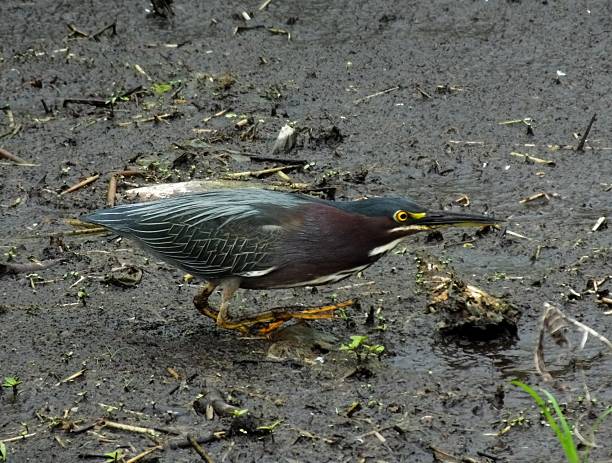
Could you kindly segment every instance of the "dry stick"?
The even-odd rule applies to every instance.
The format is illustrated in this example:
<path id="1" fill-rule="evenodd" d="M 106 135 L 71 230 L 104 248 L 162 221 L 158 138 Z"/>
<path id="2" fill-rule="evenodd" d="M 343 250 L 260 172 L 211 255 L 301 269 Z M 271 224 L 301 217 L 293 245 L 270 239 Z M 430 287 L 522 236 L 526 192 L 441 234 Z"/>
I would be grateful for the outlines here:
<path id="1" fill-rule="evenodd" d="M 589 134 L 591 130 L 593 124 L 596 120 L 596 112 L 592 117 L 579 143 L 576 148 L 576 151 L 584 151 L 585 144 L 587 140 Z"/>
<path id="2" fill-rule="evenodd" d="M 372 98 L 386 94 L 400 89 L 400 86 L 395 86 L 382 91 L 380 91 L 362 98 L 355 100 L 354 99 L 354 104 L 358 104 L 368 100 Z"/>
<path id="3" fill-rule="evenodd" d="M 98 37 L 106 31 L 110 29 L 111 30 L 111 34 L 112 36 L 117 35 L 116 28 L 116 21 L 111 24 L 106 26 L 99 31 L 93 34 L 92 38 L 97 40 Z"/>
<path id="4" fill-rule="evenodd" d="M 430 99 L 433 97 L 419 86 L 416 87 L 417 90 L 423 98 Z"/>
<path id="5" fill-rule="evenodd" d="M 89 38 L 89 34 L 86 33 L 78 29 L 72 24 L 68 24 L 67 26 L 74 36 L 79 36 L 85 38 Z"/>
<path id="6" fill-rule="evenodd" d="M 225 435 L 225 431 L 218 432 L 211 432 L 205 435 L 195 438 L 196 442 L 201 444 L 204 443 L 208 443 L 213 441 L 222 439 Z M 189 440 L 180 440 L 168 443 L 167 447 L 171 449 L 181 449 L 188 448 L 192 446 Z"/>
<path id="7" fill-rule="evenodd" d="M 59 194 L 60 196 L 73 192 L 86 186 L 92 183 L 97 180 L 100 176 L 100 174 L 96 174 L 94 175 L 89 177 L 63 191 Z"/>
<path id="8" fill-rule="evenodd" d="M 520 200 L 519 203 L 523 204 L 537 200 L 543 198 L 547 200 L 549 202 L 550 198 L 548 194 L 544 192 L 540 192 Z"/>
<path id="9" fill-rule="evenodd" d="M 92 235 L 104 233 L 109 233 L 109 230 L 103 227 L 96 226 L 94 227 L 81 230 L 77 230 L 65 232 L 61 232 L 53 233 L 46 235 L 45 238 L 62 237 L 75 236 Z M 40 238 L 40 235 L 32 235 L 25 237 L 29 239 L 31 238 L 33 239 Z"/>
<path id="10" fill-rule="evenodd" d="M 0 443 L 5 443 L 17 441 L 25 439 L 33 436 L 37 434 L 35 433 L 29 433 L 31 434 L 27 434 L 14 437 L 0 440 Z"/>
<path id="11" fill-rule="evenodd" d="M 60 259 L 54 259 L 42 262 L 35 262 L 24 264 L 10 263 L 6 263 L 0 264 L 0 275 L 7 274 L 11 274 L 28 273 L 43 270 L 51 267 L 63 261 Z"/>
<path id="12" fill-rule="evenodd" d="M 300 164 L 296 164 L 292 165 L 289 165 L 260 170 L 261 171 L 249 171 L 226 174 L 224 177 L 232 179 L 234 178 L 249 177 L 259 177 L 272 174 L 280 171 L 296 169 L 304 166 Z"/>
<path id="13" fill-rule="evenodd" d="M 115 204 L 115 200 L 118 181 L 119 177 L 130 177 L 134 176 L 145 175 L 145 173 L 138 171 L 121 171 L 119 172 L 113 172 L 110 177 L 108 190 L 107 195 L 107 206 L 112 208 Z"/>
<path id="14" fill-rule="evenodd" d="M 7 159 L 15 163 L 20 164 L 28 164 L 28 162 L 17 156 L 2 148 L 0 148 L 0 158 L 5 159 Z"/>
<path id="15" fill-rule="evenodd" d="M 98 99 L 92 98 L 88 99 L 82 98 L 67 98 L 63 100 L 62 107 L 66 107 L 70 104 L 84 104 L 93 106 L 98 107 L 107 107 L 111 106 L 110 101 L 102 99 Z"/>
<path id="16" fill-rule="evenodd" d="M 104 420 L 101 424 L 105 427 L 131 432 L 149 435 L 153 437 L 158 437 L 160 433 L 151 428 L 130 425 L 111 421 Z"/>
<path id="17" fill-rule="evenodd" d="M 135 463 L 139 461 L 150 454 L 158 450 L 162 450 L 164 448 L 160 446 L 156 446 L 146 450 L 126 461 L 125 463 Z"/>
<path id="18" fill-rule="evenodd" d="M 113 174 L 113 175 L 110 176 L 109 185 L 107 193 L 107 199 L 106 203 L 108 207 L 113 207 L 115 204 L 115 199 L 117 187 L 117 176 Z"/>
<path id="19" fill-rule="evenodd" d="M 113 99 L 87 98 L 67 98 L 63 100 L 62 107 L 66 107 L 70 104 L 84 104 L 103 108 L 112 107 L 113 103 Z M 120 95 L 115 99 L 127 98 L 136 93 L 143 91 L 143 86 L 137 86 L 127 91 Z"/>
<path id="20" fill-rule="evenodd" d="M 72 381 L 78 378 L 83 375 L 86 371 L 86 369 L 81 369 L 75 373 L 68 376 L 57 383 L 56 386 Z"/>
<path id="21" fill-rule="evenodd" d="M 119 94 L 119 98 L 127 98 L 134 94 L 143 92 L 144 90 L 143 86 L 141 85 L 139 85 L 127 91 L 120 95 Z"/>
<path id="22" fill-rule="evenodd" d="M 207 462 L 208 463 L 214 463 L 213 459 L 210 456 L 204 449 L 196 440 L 193 436 L 189 435 L 188 434 L 187 438 L 189 442 L 192 447 L 201 458 L 202 460 Z"/>
<path id="23" fill-rule="evenodd" d="M 592 232 L 595 232 L 605 224 L 607 220 L 605 216 L 601 216 L 603 217 L 599 217 L 597 221 L 593 227 L 592 228 Z"/>
<path id="24" fill-rule="evenodd" d="M 53 112 L 54 111 L 50 108 L 48 106 L 44 99 L 42 99 L 40 100 L 45 112 L 45 114 L 52 114 Z"/>
<path id="25" fill-rule="evenodd" d="M 520 157 L 537 164 L 543 164 L 547 165 L 554 166 L 556 165 L 555 161 L 540 158 L 532 156 L 528 154 L 521 153 L 512 151 L 510 154 L 511 156 Z"/>

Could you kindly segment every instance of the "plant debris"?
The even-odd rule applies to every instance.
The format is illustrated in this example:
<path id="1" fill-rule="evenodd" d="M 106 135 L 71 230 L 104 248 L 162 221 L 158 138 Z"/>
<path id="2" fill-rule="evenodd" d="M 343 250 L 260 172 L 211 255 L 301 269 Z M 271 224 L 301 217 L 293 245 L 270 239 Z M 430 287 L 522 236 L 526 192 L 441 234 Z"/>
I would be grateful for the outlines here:
<path id="1" fill-rule="evenodd" d="M 569 347 L 570 343 L 566 333 L 568 327 L 572 326 L 578 330 L 582 335 L 579 350 L 583 349 L 590 335 L 594 337 L 603 343 L 612 351 L 612 342 L 592 328 L 567 315 L 560 309 L 547 302 L 544 305 L 544 310 L 540 320 L 538 340 L 534 354 L 534 365 L 538 373 L 542 376 L 545 381 L 552 381 L 553 378 L 546 367 L 544 356 L 546 334 L 550 335 L 558 346 L 563 347 Z"/>
<path id="2" fill-rule="evenodd" d="M 503 337 L 514 337 L 517 332 L 517 323 L 522 311 L 512 305 L 458 278 L 456 274 L 440 261 L 432 256 L 421 256 L 417 258 L 418 274 L 418 281 L 429 291 L 429 310 L 440 315 L 441 319 L 437 326 L 441 333 L 455 335 L 472 339 L 491 339 Z"/>

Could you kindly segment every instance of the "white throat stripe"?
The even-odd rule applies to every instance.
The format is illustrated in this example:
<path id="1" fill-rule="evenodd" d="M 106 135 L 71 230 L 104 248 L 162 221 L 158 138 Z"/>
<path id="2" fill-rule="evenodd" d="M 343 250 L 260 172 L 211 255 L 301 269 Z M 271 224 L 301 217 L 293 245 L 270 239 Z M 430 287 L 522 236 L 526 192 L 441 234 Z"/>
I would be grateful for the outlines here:
<path id="1" fill-rule="evenodd" d="M 397 239 L 388 243 L 384 245 L 382 245 L 371 250 L 368 254 L 370 256 L 375 256 L 386 253 L 387 252 L 396 247 L 400 242 L 404 240 L 403 236 L 402 238 Z"/>

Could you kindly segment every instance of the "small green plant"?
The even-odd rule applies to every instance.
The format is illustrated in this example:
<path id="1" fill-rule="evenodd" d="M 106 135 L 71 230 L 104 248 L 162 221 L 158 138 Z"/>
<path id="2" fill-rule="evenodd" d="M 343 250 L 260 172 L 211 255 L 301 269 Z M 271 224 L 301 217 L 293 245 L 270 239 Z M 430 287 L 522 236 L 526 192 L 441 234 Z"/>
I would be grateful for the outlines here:
<path id="1" fill-rule="evenodd" d="M 349 343 L 340 345 L 340 351 L 348 351 L 354 353 L 360 361 L 364 360 L 370 356 L 374 356 L 379 357 L 384 352 L 385 348 L 383 345 L 367 345 L 368 336 L 364 335 L 354 335 L 350 337 L 351 341 Z"/>
<path id="2" fill-rule="evenodd" d="M 518 380 L 514 380 L 510 383 L 520 388 L 531 396 L 545 418 L 550 427 L 554 432 L 564 451 L 568 463 L 588 463 L 590 450 L 594 444 L 588 446 L 581 459 L 578 453 L 577 447 L 573 435 L 572 428 L 568 422 L 556 398 L 548 391 L 540 388 L 540 390 L 546 398 L 548 402 L 532 387 Z M 591 428 L 591 434 L 595 433 L 605 418 L 612 413 L 612 407 L 608 407 L 596 420 L 594 424 Z"/>
<path id="3" fill-rule="evenodd" d="M 262 425 L 255 428 L 259 431 L 271 433 L 283 422 L 281 420 L 277 420 L 268 425 Z"/>
<path id="4" fill-rule="evenodd" d="M 181 86 L 181 80 L 175 80 L 173 81 L 165 82 L 161 82 L 155 83 L 150 86 L 150 90 L 155 94 L 159 96 L 169 92 L 175 87 Z"/>
<path id="5" fill-rule="evenodd" d="M 23 383 L 22 382 L 17 375 L 12 377 L 5 377 L 3 382 L 1 386 L 8 389 L 12 389 L 14 399 L 17 396 L 18 392 L 18 386 Z"/>
<path id="6" fill-rule="evenodd" d="M 123 458 L 122 452 L 119 450 L 114 450 L 116 451 L 106 453 L 104 454 L 105 460 L 106 458 L 105 463 L 116 463 Z"/>
<path id="7" fill-rule="evenodd" d="M 17 254 L 17 249 L 14 247 L 10 247 L 6 253 L 4 253 L 5 258 L 6 256 L 7 262 L 10 262 L 14 260 Z"/>
<path id="8" fill-rule="evenodd" d="M 82 287 L 78 290 L 77 295 L 77 299 L 84 305 L 86 305 L 86 300 L 89 296 L 89 295 L 86 289 Z"/>
<path id="9" fill-rule="evenodd" d="M 555 397 L 545 389 L 540 389 L 549 401 L 556 416 L 554 416 L 548 404 L 537 391 L 530 386 L 518 380 L 513 380 L 512 384 L 517 386 L 530 395 L 544 416 L 547 422 L 555 434 L 564 451 L 566 458 L 569 463 L 580 463 L 580 460 L 575 442 L 574 442 L 572 430 Z"/>
<path id="10" fill-rule="evenodd" d="M 8 457 L 8 453 L 5 445 L 4 442 L 0 441 L 0 462 L 6 462 Z"/>
<path id="11" fill-rule="evenodd" d="M 235 417 L 240 417 L 245 415 L 248 414 L 249 410 L 247 409 L 236 409 L 232 411 L 232 416 Z"/>

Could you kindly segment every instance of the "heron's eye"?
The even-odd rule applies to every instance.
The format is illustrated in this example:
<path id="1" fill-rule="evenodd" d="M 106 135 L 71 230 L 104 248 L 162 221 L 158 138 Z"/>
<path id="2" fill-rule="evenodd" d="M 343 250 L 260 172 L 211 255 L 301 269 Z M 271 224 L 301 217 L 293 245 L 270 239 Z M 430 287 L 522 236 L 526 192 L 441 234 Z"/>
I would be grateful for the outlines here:
<path id="1" fill-rule="evenodd" d="M 396 212 L 395 213 L 393 217 L 396 222 L 400 223 L 404 222 L 408 219 L 409 215 L 406 211 L 400 210 Z"/>

